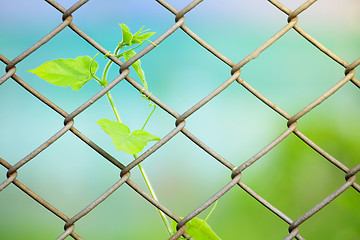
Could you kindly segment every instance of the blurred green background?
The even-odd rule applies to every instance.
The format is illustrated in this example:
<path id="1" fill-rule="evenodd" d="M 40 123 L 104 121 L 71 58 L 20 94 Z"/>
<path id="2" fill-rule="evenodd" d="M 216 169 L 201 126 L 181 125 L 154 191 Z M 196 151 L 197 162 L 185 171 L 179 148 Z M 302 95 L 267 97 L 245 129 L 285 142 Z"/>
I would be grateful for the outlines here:
<path id="1" fill-rule="evenodd" d="M 294 135 L 290 136 L 244 172 L 242 180 L 265 199 L 294 220 L 301 216 L 343 184 L 345 174 L 311 149 Z M 242 78 L 292 116 L 344 77 L 344 68 L 322 53 L 292 30 L 256 58 L 242 68 Z M 68 216 L 72 217 L 100 195 L 119 179 L 119 171 L 69 132 L 19 170 L 18 180 Z M 186 128 L 198 138 L 237 167 L 259 151 L 286 130 L 286 120 L 258 100 L 237 83 L 236 82 L 187 119 Z M 182 31 L 178 30 L 148 54 L 141 59 L 151 92 L 178 113 L 183 113 L 230 77 L 230 68 L 201 47 Z M 179 216 L 186 216 L 230 181 L 231 172 L 199 148 L 182 134 L 178 134 L 143 163 L 161 202 Z M 186 25 L 207 42 L 234 62 L 240 61 L 268 39 L 285 25 L 287 17 L 267 1 L 205 1 L 186 15 Z M 0 86 L 0 157 L 13 165 L 49 138 L 63 126 L 64 119 L 10 79 Z M 76 223 L 75 232 L 86 239 L 167 239 L 168 235 L 155 208 L 125 184 L 86 216 Z M 347 84 L 319 106 L 299 120 L 298 129 L 320 146 L 351 169 L 359 163 L 360 151 L 358 145 L 360 137 L 359 89 L 352 83 Z M 72 15 L 77 26 L 107 49 L 112 50 L 121 39 L 121 30 L 117 23 L 125 23 L 134 32 L 142 26 L 158 33 L 151 38 L 155 39 L 174 24 L 174 16 L 155 1 L 122 1 L 109 0 L 88 2 Z M 208 222 L 222 239 L 283 239 L 287 234 L 288 225 L 238 187 L 233 187 L 219 202 Z M 358 29 L 360 3 L 355 0 L 334 1 L 318 1 L 299 16 L 298 24 L 320 42 L 349 63 L 360 56 L 360 33 Z M 66 29 L 18 64 L 16 74 L 41 93 L 66 111 L 71 112 L 100 89 L 94 80 L 77 93 L 71 89 L 53 86 L 26 71 L 52 59 L 94 55 L 98 52 L 70 29 Z M 61 14 L 44 1 L 0 1 L 0 53 L 9 59 L 13 59 L 61 23 Z M 12 184 L 0 193 L 0 240 L 38 239 L 54 239 L 62 233 L 64 222 L 41 206 Z M 360 239 L 360 194 L 351 188 L 299 227 L 300 234 L 307 239 Z M 116 150 L 110 139 L 95 122 L 101 118 L 115 119 L 106 99 L 102 98 L 75 119 L 75 127 L 124 164 L 128 164 L 133 158 Z M 136 90 L 123 80 L 112 92 L 123 120 L 133 130 L 140 128 L 151 109 Z M 175 119 L 159 107 L 145 129 L 162 138 L 174 128 Z M 131 179 L 146 190 L 138 170 L 133 169 Z M 291 0 L 281 2 L 292 10 L 304 2 Z M 179 10 L 191 1 L 167 1 Z M 6 169 L 0 166 L 0 183 L 6 179 Z M 57 1 L 65 7 L 69 7 L 76 1 Z M 116 77 L 118 72 L 114 66 L 109 79 Z M 107 62 L 99 56 L 100 69 Z M 205 218 L 209 209 L 198 217 Z M 0 75 L 5 73 L 4 63 Z M 133 71 L 129 74 L 136 79 Z"/>

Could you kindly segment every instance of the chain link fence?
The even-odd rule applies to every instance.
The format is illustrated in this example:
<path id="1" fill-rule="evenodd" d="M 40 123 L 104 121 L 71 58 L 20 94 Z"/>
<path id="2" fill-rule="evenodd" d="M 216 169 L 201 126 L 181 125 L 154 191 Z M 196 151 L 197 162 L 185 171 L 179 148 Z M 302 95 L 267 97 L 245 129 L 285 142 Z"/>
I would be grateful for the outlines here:
<path id="1" fill-rule="evenodd" d="M 195 0 L 180 11 L 164 0 L 157 0 L 165 9 L 175 15 L 175 23 L 155 40 L 144 48 L 125 63 L 111 55 L 107 56 L 118 66 L 120 74 L 108 85 L 72 112 L 68 113 L 37 91 L 16 74 L 16 65 L 22 61 L 39 48 L 68 27 L 85 40 L 98 51 L 105 55 L 110 51 L 102 46 L 75 25 L 72 21 L 77 10 L 85 4 L 88 0 L 80 0 L 67 10 L 54 0 L 45 0 L 62 14 L 62 22 L 48 34 L 18 56 L 11 60 L 0 54 L 0 59 L 6 66 L 6 72 L 0 79 L 0 85 L 7 81 L 13 80 L 39 100 L 64 118 L 64 127 L 60 129 L 50 138 L 14 165 L 10 165 L 6 159 L 0 158 L 0 164 L 7 169 L 6 180 L 0 184 L 0 191 L 13 184 L 30 197 L 56 216 L 65 222 L 64 231 L 57 239 L 64 239 L 70 236 L 74 239 L 83 239 L 75 230 L 75 224 L 118 189 L 127 184 L 138 194 L 177 223 L 177 232 L 168 239 L 177 239 L 181 236 L 190 237 L 186 232 L 186 223 L 201 213 L 223 196 L 231 189 L 239 187 L 266 208 L 289 225 L 288 230 L 289 234 L 283 239 L 305 239 L 301 235 L 301 225 L 312 218 L 320 210 L 350 188 L 355 189 L 360 194 L 360 185 L 355 182 L 357 174 L 360 170 L 360 163 L 352 168 L 347 166 L 324 150 L 303 133 L 297 129 L 298 121 L 304 116 L 311 113 L 312 109 L 321 104 L 346 84 L 356 88 L 360 88 L 360 81 L 355 78 L 355 69 L 360 63 L 360 57 L 350 64 L 329 50 L 298 25 L 298 19 L 302 12 L 307 11 L 316 0 L 309 0 L 293 11 L 275 0 L 269 0 L 279 11 L 287 15 L 287 24 L 254 51 L 236 64 L 206 42 L 184 24 L 186 14 L 197 6 L 203 0 Z M 343 66 L 345 76 L 332 87 L 300 111 L 293 115 L 289 114 L 259 92 L 241 77 L 241 69 L 252 60 L 260 56 L 262 52 L 290 31 L 294 30 L 320 51 L 334 61 Z M 242 173 L 274 148 L 291 134 L 295 135 L 330 163 L 334 165 L 344 173 L 345 182 L 315 206 L 297 219 L 292 219 L 245 184 L 242 180 Z M 71 132 L 104 158 L 121 171 L 119 180 L 94 201 L 73 216 L 69 216 L 59 210 L 38 195 L 17 179 L 21 169 L 24 165 L 36 160 L 36 156 L 68 132 Z M 144 91 L 142 86 L 129 76 L 129 67 L 136 61 L 154 49 L 156 45 L 161 46 L 161 42 L 180 29 L 204 48 L 230 67 L 231 76 L 213 91 L 200 101 L 181 115 L 148 91 Z M 175 128 L 133 161 L 126 165 L 105 151 L 98 145 L 73 126 L 75 118 L 122 80 L 129 82 L 133 87 L 142 92 L 164 111 L 173 117 L 175 121 Z M 239 84 L 274 111 L 287 120 L 287 129 L 260 151 L 239 166 L 235 165 L 209 147 L 185 128 L 187 118 L 205 105 L 232 84 Z M 131 180 L 130 173 L 132 169 L 140 163 L 148 160 L 150 155 L 161 148 L 177 134 L 183 134 L 201 149 L 228 169 L 232 179 L 215 194 L 182 219 L 160 202 L 158 202 Z"/>

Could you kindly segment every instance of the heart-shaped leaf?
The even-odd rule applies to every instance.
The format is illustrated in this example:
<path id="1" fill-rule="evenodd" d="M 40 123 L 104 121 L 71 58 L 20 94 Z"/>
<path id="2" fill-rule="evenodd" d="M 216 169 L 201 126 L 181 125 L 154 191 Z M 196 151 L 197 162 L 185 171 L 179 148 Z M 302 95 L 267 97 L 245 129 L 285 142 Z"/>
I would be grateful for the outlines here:
<path id="1" fill-rule="evenodd" d="M 97 122 L 107 134 L 109 134 L 116 147 L 116 149 L 121 150 L 133 155 L 138 153 L 142 151 L 149 141 L 159 141 L 160 138 L 142 130 L 135 130 L 130 135 L 130 130 L 125 124 L 114 121 L 107 119 L 102 119 Z"/>
<path id="2" fill-rule="evenodd" d="M 211 228 L 208 223 L 204 220 L 198 218 L 194 218 L 192 219 L 186 223 L 186 233 L 187 233 L 195 240 L 221 240 Z M 172 223 L 174 229 L 176 229 L 176 224 L 177 224 L 174 220 Z M 181 237 L 180 239 L 186 239 L 182 237 Z"/>
<path id="3" fill-rule="evenodd" d="M 72 89 L 77 90 L 81 89 L 84 84 L 93 78 L 90 72 L 90 65 L 92 61 L 92 57 L 86 56 L 82 57 L 80 56 L 74 59 L 58 59 L 44 63 L 37 68 L 28 71 L 35 74 L 41 78 L 52 84 L 59 86 L 65 86 L 63 87 L 71 86 Z M 91 69 L 94 74 L 98 68 L 98 64 L 94 61 L 92 64 Z"/>

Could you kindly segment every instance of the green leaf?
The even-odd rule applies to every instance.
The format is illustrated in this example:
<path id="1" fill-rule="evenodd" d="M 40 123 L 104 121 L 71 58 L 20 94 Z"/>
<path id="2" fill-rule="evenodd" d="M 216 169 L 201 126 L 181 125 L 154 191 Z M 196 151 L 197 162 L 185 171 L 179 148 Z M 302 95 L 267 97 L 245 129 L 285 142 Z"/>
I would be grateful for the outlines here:
<path id="1" fill-rule="evenodd" d="M 133 43 L 141 43 L 154 34 L 156 33 L 154 32 L 146 32 L 150 30 L 149 29 L 142 31 L 143 27 L 141 27 L 133 36 L 132 44 Z"/>
<path id="2" fill-rule="evenodd" d="M 145 33 L 140 35 L 136 37 L 135 38 L 135 34 L 133 39 L 132 42 L 135 43 L 141 43 L 146 40 L 150 37 L 156 33 L 154 32 L 148 32 L 150 33 Z"/>
<path id="3" fill-rule="evenodd" d="M 143 27 L 142 27 L 133 35 L 130 31 L 129 27 L 127 25 L 123 24 L 119 24 L 122 30 L 123 38 L 122 43 L 127 46 L 130 46 L 134 44 L 141 44 L 155 33 L 156 32 L 146 32 L 150 30 L 149 29 L 142 31 Z"/>
<path id="4" fill-rule="evenodd" d="M 148 88 L 147 83 L 146 81 L 144 72 L 141 67 L 141 63 L 140 59 L 136 61 L 132 64 L 132 66 L 139 77 L 143 84 L 145 89 L 147 90 Z M 127 50 L 129 51 L 124 51 L 123 54 L 125 61 L 127 61 L 137 53 L 133 50 Z"/>
<path id="5" fill-rule="evenodd" d="M 137 38 L 138 36 L 139 35 L 144 32 L 149 31 L 147 30 L 142 31 L 143 27 L 141 27 L 133 36 L 133 38 Z"/>
<path id="6" fill-rule="evenodd" d="M 141 27 L 140 30 L 133 35 L 132 43 L 135 44 L 141 44 L 150 37 L 156 33 L 154 32 L 148 32 L 146 31 L 149 31 L 149 29 L 142 31 L 143 27 Z M 147 32 L 148 33 L 144 33 L 146 32 Z"/>
<path id="7" fill-rule="evenodd" d="M 215 233 L 208 224 L 208 223 L 201 219 L 197 218 L 193 218 L 188 222 L 186 224 L 186 233 L 187 233 L 195 240 L 221 240 Z M 172 224 L 173 228 L 176 229 L 177 222 L 173 221 Z M 179 239 L 185 239 L 183 237 Z"/>
<path id="8" fill-rule="evenodd" d="M 28 71 L 35 74 L 41 78 L 52 84 L 59 86 L 65 86 L 63 87 L 71 86 L 72 89 L 77 90 L 81 89 L 84 84 L 93 78 L 90 73 L 90 65 L 92 61 L 92 57 L 86 56 L 82 57 L 80 56 L 74 59 L 59 59 L 47 62 L 36 68 Z M 98 65 L 96 61 L 94 61 L 91 67 L 93 73 L 95 74 L 96 70 L 98 69 Z"/>
<path id="9" fill-rule="evenodd" d="M 130 135 L 130 130 L 125 124 L 114 121 L 107 119 L 101 119 L 95 123 L 99 124 L 106 133 L 109 134 L 116 147 L 116 149 L 121 150 L 133 155 L 138 153 L 142 151 L 149 141 L 159 141 L 160 138 L 142 130 L 135 130 Z"/>
<path id="10" fill-rule="evenodd" d="M 119 24 L 122 30 L 123 40 L 122 40 L 126 45 L 131 46 L 132 44 L 133 35 L 131 33 L 127 25 L 123 24 Z"/>

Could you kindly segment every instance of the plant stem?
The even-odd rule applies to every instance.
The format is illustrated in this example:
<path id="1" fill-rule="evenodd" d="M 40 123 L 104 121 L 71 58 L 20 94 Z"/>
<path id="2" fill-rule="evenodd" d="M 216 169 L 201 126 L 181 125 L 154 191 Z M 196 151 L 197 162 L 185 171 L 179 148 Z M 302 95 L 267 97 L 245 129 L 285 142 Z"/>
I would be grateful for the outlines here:
<path id="1" fill-rule="evenodd" d="M 138 166 L 149 191 L 151 196 L 157 201 L 159 201 L 158 200 L 152 187 L 149 179 L 144 169 L 141 164 L 139 162 Z M 107 83 L 107 74 L 112 63 L 111 59 L 105 67 L 103 74 L 102 80 L 95 78 L 103 87 L 105 87 Z M 106 92 L 107 96 L 118 122 L 122 123 L 121 119 L 111 95 L 110 92 Z M 161 217 L 170 236 L 171 236 L 173 231 L 171 226 L 167 220 L 166 216 L 165 215 L 161 210 L 157 209 Z M 117 47 L 114 52 L 114 54 L 116 57 L 118 53 L 123 47 L 122 43 L 119 43 Z M 150 117 L 154 111 L 156 107 L 155 105 L 151 104 L 151 102 L 149 99 L 151 107 L 152 106 L 154 106 L 154 108 L 147 119 L 142 129 L 142 131 Z M 136 154 L 133 155 L 135 159 L 137 158 Z M 95 76 L 92 73 L 93 77 Z"/>
<path id="2" fill-rule="evenodd" d="M 107 74 L 111 65 L 112 65 L 113 61 L 109 60 L 104 69 L 102 80 L 106 82 L 107 82 Z M 123 47 L 122 43 L 119 43 L 114 52 L 114 55 L 117 55 L 120 49 L 124 48 Z"/>
<path id="3" fill-rule="evenodd" d="M 155 110 L 156 109 L 156 105 L 152 104 L 150 98 L 149 101 L 149 106 L 153 106 L 154 107 L 147 119 L 144 124 L 141 130 L 143 130 L 145 127 L 151 116 Z"/>
<path id="4" fill-rule="evenodd" d="M 112 63 L 111 59 L 107 64 L 104 70 L 102 80 L 103 81 L 99 80 L 96 76 L 97 81 L 104 87 L 106 86 L 108 82 L 107 81 L 107 74 Z M 111 92 L 106 92 L 107 96 L 118 122 L 122 123 L 121 119 L 114 102 L 110 93 Z M 116 48 L 114 52 L 115 56 L 118 52 L 122 47 L 122 46 L 120 42 L 119 44 Z M 97 56 L 96 54 L 94 58 Z M 94 75 L 93 76 L 94 78 Z"/>
<path id="5" fill-rule="evenodd" d="M 117 110 L 114 102 L 110 93 L 110 92 L 105 93 L 107 94 L 108 99 L 110 103 L 114 113 L 118 121 L 118 122 L 122 123 L 120 116 Z"/>
<path id="6" fill-rule="evenodd" d="M 215 209 L 218 202 L 218 200 L 217 200 L 209 213 L 205 219 L 204 221 L 205 223 Z"/>
<path id="7" fill-rule="evenodd" d="M 144 169 L 141 164 L 140 162 L 138 165 L 138 166 L 145 182 L 147 186 L 151 196 L 157 201 L 158 201 L 157 197 L 152 187 L 149 179 Z M 173 231 L 171 226 L 167 220 L 167 219 L 165 215 L 161 210 L 157 209 L 171 237 Z M 136 154 L 133 155 L 135 159 L 137 158 Z"/>

